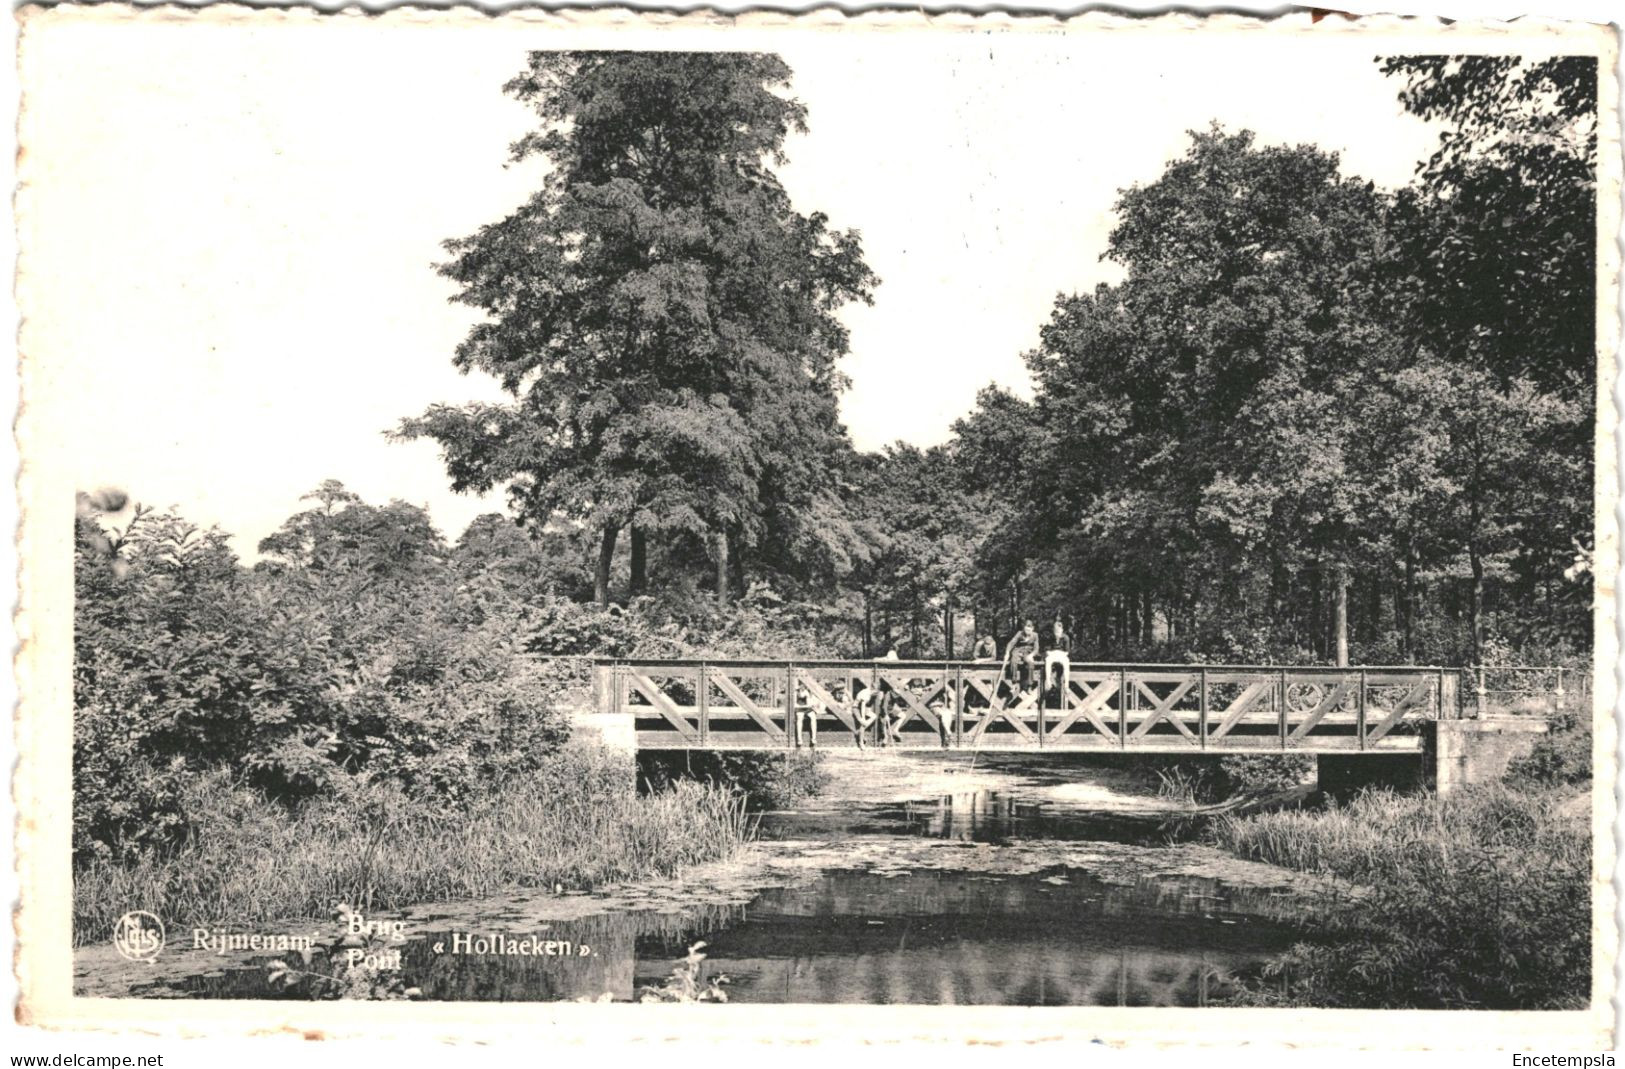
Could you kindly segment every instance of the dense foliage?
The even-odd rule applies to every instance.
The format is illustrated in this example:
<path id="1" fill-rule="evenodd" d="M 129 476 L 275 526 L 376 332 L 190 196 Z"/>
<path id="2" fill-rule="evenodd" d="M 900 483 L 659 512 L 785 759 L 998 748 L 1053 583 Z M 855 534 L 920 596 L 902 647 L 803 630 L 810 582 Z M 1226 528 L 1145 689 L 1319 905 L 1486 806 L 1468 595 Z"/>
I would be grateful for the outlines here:
<path id="1" fill-rule="evenodd" d="M 1566 712 L 1548 720 L 1549 732 L 1538 739 L 1529 753 L 1511 761 L 1507 771 L 1508 779 L 1515 782 L 1547 787 L 1589 785 L 1592 779 L 1594 764 L 1594 738 L 1590 716 Z"/>
<path id="2" fill-rule="evenodd" d="M 1190 804 L 1209 804 L 1244 798 L 1276 795 L 1314 783 L 1316 774 L 1315 757 L 1301 754 L 1229 754 L 1196 756 L 1146 755 L 1134 760 L 1138 778 L 1164 798 Z"/>
<path id="3" fill-rule="evenodd" d="M 570 597 L 581 588 L 566 547 L 495 515 L 477 519 L 455 545 L 446 545 L 421 509 L 399 502 L 374 507 L 330 481 L 307 497 L 313 503 L 261 542 L 262 560 L 251 569 L 237 562 L 225 534 L 112 498 L 84 498 L 78 522 L 75 635 L 75 853 L 81 860 L 172 849 L 198 831 L 183 787 L 200 775 L 221 772 L 283 809 L 311 799 L 358 798 L 372 785 L 386 785 L 436 805 L 467 809 L 501 784 L 536 773 L 568 734 L 568 708 L 587 693 L 586 656 L 796 656 L 856 641 L 838 613 L 817 605 L 787 603 L 761 587 L 724 609 L 711 597 L 649 599 L 605 610 Z M 779 797 L 756 783 L 780 778 L 764 772 L 735 786 Z M 785 789 L 817 782 L 811 770 L 783 778 Z"/>
<path id="4" fill-rule="evenodd" d="M 647 791 L 662 791 L 683 780 L 701 781 L 737 794 L 751 811 L 789 809 L 817 795 L 828 781 L 828 775 L 820 770 L 817 753 L 762 753 L 714 751 L 688 752 L 641 751 L 638 756 L 638 773 L 640 784 Z"/>
<path id="5" fill-rule="evenodd" d="M 1414 186 L 1390 194 L 1342 173 L 1337 158 L 1312 146 L 1258 146 L 1246 132 L 1202 131 L 1156 181 L 1124 191 L 1106 255 L 1126 269 L 1124 281 L 1060 300 L 1029 363 L 1036 384 L 1025 445 L 1033 477 L 1014 482 L 1020 502 L 980 551 L 985 581 L 1002 586 L 1014 608 L 1081 617 L 1075 636 L 1099 653 L 1285 660 L 1483 662 L 1508 644 L 1550 658 L 1589 648 L 1595 157 L 1595 63 L 1415 57 L 1386 62 L 1407 108 L 1444 124 L 1440 152 L 1421 166 Z M 960 425 L 959 449 L 977 426 L 985 416 Z"/>

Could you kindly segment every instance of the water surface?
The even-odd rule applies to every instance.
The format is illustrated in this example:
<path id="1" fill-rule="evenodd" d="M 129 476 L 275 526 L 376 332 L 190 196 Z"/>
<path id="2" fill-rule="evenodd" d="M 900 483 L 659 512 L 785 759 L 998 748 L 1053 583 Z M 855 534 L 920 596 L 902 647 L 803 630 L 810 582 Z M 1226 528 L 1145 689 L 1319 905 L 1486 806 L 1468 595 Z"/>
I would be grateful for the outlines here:
<path id="1" fill-rule="evenodd" d="M 882 798 L 863 779 L 887 779 L 904 792 L 945 784 L 902 757 L 890 757 L 892 772 L 869 761 L 812 807 L 762 816 L 760 842 L 735 864 L 709 866 L 683 879 L 560 897 L 543 891 L 404 910 L 410 938 L 401 946 L 400 980 L 430 1000 L 531 1001 L 636 997 L 664 983 L 692 943 L 706 942 L 701 981 L 723 977 L 730 1002 L 1019 1005 L 1202 1006 L 1223 998 L 1236 971 L 1255 968 L 1299 938 L 1315 898 L 1293 874 L 1229 858 L 1208 847 L 1170 841 L 1168 807 L 1095 770 L 983 771 L 947 782 L 953 791 L 920 798 Z M 272 998 L 260 956 L 143 984 L 129 992 L 151 997 Z M 541 956 L 446 951 L 457 941 L 504 934 L 569 945 L 569 955 Z"/>

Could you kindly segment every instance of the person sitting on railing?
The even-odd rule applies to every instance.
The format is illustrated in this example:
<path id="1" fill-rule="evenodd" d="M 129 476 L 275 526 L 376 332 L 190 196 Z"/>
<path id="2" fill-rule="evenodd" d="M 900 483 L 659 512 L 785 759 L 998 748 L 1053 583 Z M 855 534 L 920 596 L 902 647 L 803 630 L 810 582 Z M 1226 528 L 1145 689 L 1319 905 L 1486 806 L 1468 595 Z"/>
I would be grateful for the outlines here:
<path id="1" fill-rule="evenodd" d="M 998 645 L 991 634 L 983 633 L 977 640 L 974 646 L 972 656 L 974 660 L 981 662 L 994 662 L 998 660 Z"/>
<path id="2" fill-rule="evenodd" d="M 896 688 L 882 676 L 879 683 L 876 705 L 881 730 L 879 742 L 884 746 L 890 745 L 893 737 L 893 716 L 903 705 L 896 693 Z M 893 642 L 888 644 L 886 654 L 879 659 L 884 662 L 898 662 L 900 658 L 898 644 Z"/>
<path id="3" fill-rule="evenodd" d="M 914 701 L 905 700 L 898 691 L 888 694 L 889 704 L 887 712 L 885 738 L 886 742 L 901 742 L 902 727 L 914 713 L 916 705 L 931 711 L 937 720 L 937 727 L 943 749 L 948 747 L 948 725 L 952 716 L 951 687 L 940 688 L 939 697 L 928 700 L 926 696 L 934 689 L 928 680 L 916 676 L 908 679 L 905 688 Z"/>
<path id="4" fill-rule="evenodd" d="M 1045 704 L 1049 702 L 1052 693 L 1058 701 L 1057 707 L 1064 707 L 1069 670 L 1071 640 L 1058 617 L 1054 622 L 1052 632 L 1044 641 L 1044 676 Z"/>
<path id="5" fill-rule="evenodd" d="M 1031 619 L 1025 619 L 1022 630 L 1010 640 L 1006 650 L 1005 663 L 1015 667 L 1019 676 L 1019 691 L 1024 694 L 1032 688 L 1037 656 L 1040 644 L 1040 638 Z"/>

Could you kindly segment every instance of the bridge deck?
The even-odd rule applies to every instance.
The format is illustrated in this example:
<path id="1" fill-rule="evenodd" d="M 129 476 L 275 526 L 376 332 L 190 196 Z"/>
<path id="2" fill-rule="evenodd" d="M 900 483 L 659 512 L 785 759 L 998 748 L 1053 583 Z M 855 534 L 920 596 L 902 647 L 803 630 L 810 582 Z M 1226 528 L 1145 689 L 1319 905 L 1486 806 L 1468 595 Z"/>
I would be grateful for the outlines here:
<path id="1" fill-rule="evenodd" d="M 1419 751 L 1422 722 L 1459 717 L 1459 672 L 1435 667 L 1280 668 L 1271 666 L 1055 664 L 1046 678 L 1047 686 L 1022 691 L 997 663 L 963 662 L 599 661 L 595 679 L 596 711 L 633 716 L 639 748 L 745 750 L 869 748 L 1064 751 L 1360 753 Z"/>

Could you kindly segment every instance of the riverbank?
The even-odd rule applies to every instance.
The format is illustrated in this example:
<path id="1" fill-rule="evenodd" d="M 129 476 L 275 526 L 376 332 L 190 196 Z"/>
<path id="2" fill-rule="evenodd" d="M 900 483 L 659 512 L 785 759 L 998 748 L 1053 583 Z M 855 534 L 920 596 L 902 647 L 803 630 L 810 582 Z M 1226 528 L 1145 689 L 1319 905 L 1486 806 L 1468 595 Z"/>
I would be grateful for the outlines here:
<path id="1" fill-rule="evenodd" d="M 791 810 L 761 813 L 761 837 L 720 858 L 671 872 L 572 889 L 543 886 L 368 912 L 368 919 L 401 924 L 400 984 L 420 988 L 426 998 L 513 999 L 629 998 L 665 976 L 694 940 L 709 942 L 707 967 L 733 976 L 732 1001 L 850 1001 L 1198 1005 L 1225 990 L 1229 973 L 1285 951 L 1332 890 L 1324 878 L 1237 858 L 1209 843 L 1168 841 L 1158 828 L 1189 809 L 1159 798 L 1122 770 L 1065 762 L 869 754 L 834 757 L 824 765 L 831 781 L 825 796 Z M 268 998 L 267 970 L 276 955 L 214 943 L 198 946 L 190 931 L 174 931 L 156 963 L 125 961 L 105 942 L 75 952 L 75 990 L 85 996 Z M 499 935 L 589 946 L 590 953 L 566 960 L 458 955 L 447 949 Z M 237 930 L 315 934 L 333 927 L 296 920 L 233 926 Z"/>
<path id="2" fill-rule="evenodd" d="M 567 745 L 538 774 L 510 783 L 459 810 L 430 808 L 384 789 L 357 790 L 289 812 L 221 776 L 203 776 L 189 786 L 185 802 L 195 833 L 173 853 L 119 862 L 95 859 L 76 868 L 74 883 L 75 945 L 109 940 L 116 919 L 133 909 L 147 911 L 177 930 L 194 925 L 244 925 L 301 920 L 328 921 L 336 902 L 371 912 L 440 901 L 483 898 L 512 889 L 586 890 L 621 881 L 670 876 L 689 866 L 729 857 L 749 838 L 750 822 L 739 799 L 717 787 L 688 781 L 658 795 L 638 796 L 628 755 L 596 746 Z"/>
<path id="3" fill-rule="evenodd" d="M 1346 805 L 1218 819 L 1210 830 L 1212 843 L 1240 857 L 1323 876 L 1362 888 L 1357 903 L 1344 897 L 1327 912 L 1317 933 L 1262 971 L 1235 999 L 1242 1004 L 1372 1008 L 1577 1009 L 1589 1004 L 1591 979 L 1591 830 L 1586 788 L 1502 784 L 1468 789 L 1449 796 L 1365 792 Z"/>
<path id="4" fill-rule="evenodd" d="M 1584 946 L 1562 936 L 1588 905 L 1587 880 L 1572 881 L 1574 802 L 1533 807 L 1527 791 L 1481 792 L 1450 799 L 1371 794 L 1345 806 L 1252 814 L 1161 797 L 1134 771 L 1081 760 L 964 759 L 958 755 L 842 754 L 821 764 L 830 784 L 820 798 L 756 816 L 758 838 L 691 863 L 579 885 L 530 881 L 394 908 L 376 899 L 365 914 L 399 932 L 382 949 L 400 954 L 389 981 L 429 999 L 483 1000 L 634 999 L 662 982 L 695 941 L 707 942 L 704 976 L 730 976 L 729 1001 L 943 1003 L 1039 1005 L 1507 1005 L 1574 1005 L 1574 976 L 1585 982 Z M 273 920 L 212 917 L 207 940 L 178 925 L 155 963 L 125 961 L 105 940 L 75 951 L 75 991 L 92 996 L 280 998 L 268 980 L 278 956 L 218 938 L 223 931 L 299 935 L 333 946 L 333 925 L 296 917 Z M 539 957 L 484 950 L 511 941 L 569 946 L 569 955 Z M 1499 997 L 1480 990 L 1508 952 L 1518 966 Z M 698 785 L 687 782 L 641 803 L 693 805 Z M 1387 988 L 1338 986 L 1359 970 L 1382 972 Z M 629 832 L 551 827 L 559 834 L 628 836 Z M 1418 978 L 1459 992 L 1418 995 Z M 503 866 L 538 865 L 536 858 L 506 855 Z M 330 951 L 316 950 L 314 969 L 331 969 Z"/>
<path id="5" fill-rule="evenodd" d="M 407 980 L 438 997 L 588 997 L 610 990 L 625 999 L 641 974 L 657 976 L 667 963 L 638 959 L 638 942 L 660 944 L 677 957 L 687 939 L 722 940 L 773 896 L 802 896 L 804 909 L 828 900 L 832 876 L 838 888 L 868 887 L 864 895 L 839 894 L 839 908 L 826 918 L 805 917 L 816 926 L 855 924 L 866 939 L 910 931 L 916 944 L 930 937 L 921 913 L 944 885 L 974 888 L 983 894 L 1028 895 L 1017 904 L 1052 934 L 1056 919 L 1040 896 L 1070 897 L 1112 919 L 1108 928 L 1090 925 L 1094 938 L 1156 935 L 1156 929 L 1127 921 L 1125 913 L 1153 902 L 1170 924 L 1197 923 L 1234 941 L 1265 924 L 1291 925 L 1318 911 L 1331 886 L 1321 877 L 1236 858 L 1208 844 L 1144 845 L 1108 842 L 981 842 L 918 837 L 844 836 L 749 843 L 724 859 L 689 866 L 676 875 L 629 880 L 586 891 L 523 890 L 373 912 L 370 920 L 401 923 Z M 75 950 L 75 993 L 88 997 L 267 996 L 264 965 L 276 954 L 195 944 L 181 931 L 154 963 L 126 961 L 105 943 Z M 586 961 L 518 962 L 491 957 L 459 958 L 431 951 L 434 943 L 469 933 L 569 940 L 593 948 Z M 251 926 L 262 931 L 312 934 L 332 925 L 295 920 Z M 837 954 L 847 940 L 818 937 L 801 954 Z M 954 923 L 943 933 L 961 941 L 971 933 Z"/>

